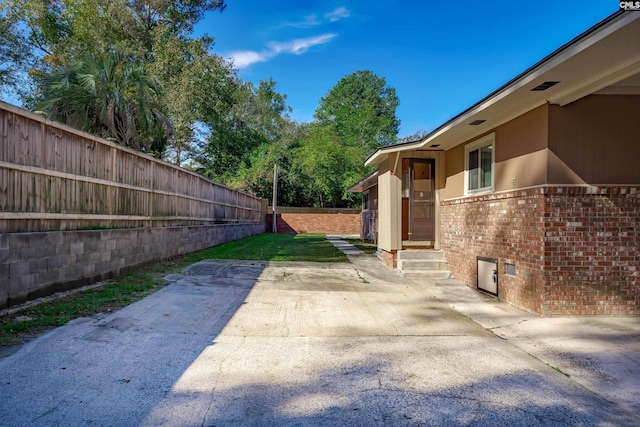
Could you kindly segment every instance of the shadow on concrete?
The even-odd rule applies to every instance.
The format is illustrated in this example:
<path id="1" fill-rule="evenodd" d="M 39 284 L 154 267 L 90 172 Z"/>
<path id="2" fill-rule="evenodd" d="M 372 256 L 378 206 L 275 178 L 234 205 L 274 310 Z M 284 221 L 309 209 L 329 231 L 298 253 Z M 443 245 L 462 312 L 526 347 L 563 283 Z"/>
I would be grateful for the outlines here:
<path id="1" fill-rule="evenodd" d="M 247 261 L 202 261 L 187 268 L 183 274 L 169 276 L 173 283 L 146 298 L 101 319 L 87 318 L 78 319 L 27 344 L 16 353 L 0 361 L 0 426 L 33 425 L 136 425 L 165 398 L 174 384 L 219 334 L 242 305 L 267 263 Z"/>
<path id="2" fill-rule="evenodd" d="M 148 426 L 327 425 L 640 425 L 640 418 L 583 387 L 456 312 L 412 282 L 363 282 L 353 266 L 336 264 L 306 269 L 291 268 L 285 263 L 271 270 L 265 262 L 216 260 L 193 264 L 181 275 L 170 276 L 174 283 L 145 299 L 100 320 L 83 318 L 34 341 L 12 356 L 0 361 L 0 425 L 144 425 Z"/>
<path id="3" fill-rule="evenodd" d="M 460 340 L 453 337 L 406 337 L 331 339 L 288 339 L 280 351 L 281 363 L 272 355 L 261 355 L 260 350 L 266 350 L 261 340 L 241 337 L 224 337 L 221 341 L 207 348 L 195 363 L 174 386 L 167 398 L 149 414 L 143 425 L 217 426 L 294 425 L 468 425 L 481 426 L 508 425 L 529 426 L 582 425 L 638 425 L 639 418 L 579 387 L 560 374 L 535 362 L 522 362 L 523 355 L 498 339 L 496 348 L 484 348 L 482 339 Z M 488 356 L 504 364 L 498 372 L 483 363 Z M 468 358 L 473 352 L 484 354 L 476 362 Z M 467 359 L 467 363 L 456 364 L 451 361 Z"/>

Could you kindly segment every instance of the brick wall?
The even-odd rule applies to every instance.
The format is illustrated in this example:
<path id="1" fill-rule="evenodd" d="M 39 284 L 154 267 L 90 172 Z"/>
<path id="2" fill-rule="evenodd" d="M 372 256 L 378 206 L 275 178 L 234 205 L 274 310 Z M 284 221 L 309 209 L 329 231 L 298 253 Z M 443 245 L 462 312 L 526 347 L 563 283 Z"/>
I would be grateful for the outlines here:
<path id="1" fill-rule="evenodd" d="M 395 250 L 389 252 L 378 248 L 377 256 L 383 264 L 391 268 L 397 268 L 397 251 Z"/>
<path id="2" fill-rule="evenodd" d="M 558 186 L 531 189 L 446 201 L 441 204 L 442 244 L 452 275 L 470 286 L 476 287 L 476 256 L 498 259 L 499 267 L 499 297 L 523 309 L 543 315 L 640 315 L 640 284 L 638 276 L 640 268 L 640 208 L 639 189 L 634 187 L 566 187 Z M 506 263 L 515 264 L 516 276 L 505 275 Z"/>
<path id="3" fill-rule="evenodd" d="M 265 232 L 265 223 L 247 223 L 243 224 L 122 229 L 91 231 L 66 231 L 0 234 L 0 309 L 59 291 L 71 289 L 113 277 L 140 264 L 193 252 L 233 240 Z"/>
<path id="4" fill-rule="evenodd" d="M 360 235 L 361 214 L 359 209 L 284 208 L 277 208 L 276 223 L 278 233 L 316 233 L 350 235 Z M 267 214 L 267 229 L 271 232 L 272 218 L 272 214 Z"/>
<path id="5" fill-rule="evenodd" d="M 606 315 L 640 315 L 640 187 L 552 187 L 547 190 L 545 221 L 545 267 L 548 284 L 544 310 L 546 314 Z"/>
<path id="6" fill-rule="evenodd" d="M 448 266 L 454 277 L 471 286 L 476 287 L 477 256 L 498 259 L 499 297 L 519 307 L 532 312 L 540 313 L 543 307 L 542 300 L 544 293 L 544 262 L 542 258 L 544 246 L 544 198 L 543 189 L 527 190 L 445 201 L 441 206 L 441 244 L 448 262 Z M 516 276 L 512 277 L 504 275 L 506 263 L 516 264 Z"/>

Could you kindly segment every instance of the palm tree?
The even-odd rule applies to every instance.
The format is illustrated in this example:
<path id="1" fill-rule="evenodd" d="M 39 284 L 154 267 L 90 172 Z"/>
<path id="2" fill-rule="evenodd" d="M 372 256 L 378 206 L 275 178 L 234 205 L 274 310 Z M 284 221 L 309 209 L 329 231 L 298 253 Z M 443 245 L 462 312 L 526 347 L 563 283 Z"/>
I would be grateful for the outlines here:
<path id="1" fill-rule="evenodd" d="M 172 133 L 171 121 L 159 110 L 159 98 L 162 93 L 162 86 L 157 78 L 149 72 L 141 62 L 132 60 L 117 52 L 109 52 L 99 55 L 84 53 L 70 60 L 67 64 L 41 76 L 38 80 L 40 102 L 38 108 L 47 112 L 52 119 L 60 121 L 82 130 L 104 137 L 114 138 L 120 144 L 160 156 L 164 150 Z"/>

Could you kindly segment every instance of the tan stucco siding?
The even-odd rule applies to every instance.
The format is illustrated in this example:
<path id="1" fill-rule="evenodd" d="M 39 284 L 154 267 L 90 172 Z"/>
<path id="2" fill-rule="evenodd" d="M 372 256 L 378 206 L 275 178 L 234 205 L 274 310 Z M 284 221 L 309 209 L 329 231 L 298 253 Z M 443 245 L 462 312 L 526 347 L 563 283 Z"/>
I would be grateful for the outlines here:
<path id="1" fill-rule="evenodd" d="M 523 188 L 546 183 L 547 172 L 548 106 L 543 105 L 478 137 L 460 144 L 446 152 L 446 174 L 445 197 L 449 199 L 464 196 L 465 146 L 490 133 L 495 133 L 495 152 L 494 191 L 512 190 L 516 188 Z"/>
<path id="2" fill-rule="evenodd" d="M 640 157 L 640 95 L 592 95 L 565 106 L 550 106 L 549 125 L 549 160 L 550 164 L 548 182 L 552 184 L 632 184 L 640 182 L 640 169 L 637 164 Z"/>
<path id="3" fill-rule="evenodd" d="M 390 252 L 401 248 L 401 181 L 400 177 L 393 175 L 390 170 L 378 176 L 378 192 L 379 208 L 378 213 L 379 221 L 378 248 Z"/>
<path id="4" fill-rule="evenodd" d="M 496 137 L 496 143 L 499 147 L 495 154 L 495 158 L 496 162 L 503 162 L 547 148 L 548 121 L 547 119 L 549 106 L 545 104 L 526 113 L 500 126 L 495 129 Z"/>
<path id="5" fill-rule="evenodd" d="M 396 153 L 393 153 L 393 154 L 389 156 L 390 157 L 386 159 L 378 165 L 379 176 L 385 173 L 390 171 L 390 170 L 393 166 L 393 164 L 391 164 L 391 160 L 395 161 Z"/>
<path id="6" fill-rule="evenodd" d="M 495 191 L 505 191 L 520 188 L 524 188 L 544 184 L 546 179 L 548 155 L 547 149 L 543 149 L 532 153 L 524 154 L 514 158 L 500 162 L 496 162 L 495 167 Z"/>
<path id="7" fill-rule="evenodd" d="M 548 105 L 543 105 L 519 117 L 496 128 L 495 132 L 496 136 L 495 161 L 495 191 L 504 191 L 544 184 L 547 177 L 547 158 L 546 153 L 548 130 Z"/>
<path id="8" fill-rule="evenodd" d="M 461 144 L 445 152 L 445 173 L 446 179 L 444 199 L 450 199 L 464 196 L 464 157 L 465 153 L 464 144 Z"/>

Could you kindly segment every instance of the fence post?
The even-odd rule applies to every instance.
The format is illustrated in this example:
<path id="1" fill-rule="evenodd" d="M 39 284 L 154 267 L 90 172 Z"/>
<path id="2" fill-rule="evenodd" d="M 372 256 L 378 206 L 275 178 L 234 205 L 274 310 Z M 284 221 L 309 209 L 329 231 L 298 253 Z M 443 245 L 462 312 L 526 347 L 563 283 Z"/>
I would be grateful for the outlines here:
<path id="1" fill-rule="evenodd" d="M 112 186 L 108 190 L 108 209 L 110 218 L 112 218 L 113 218 L 114 214 L 115 193 L 118 187 Z M 113 147 L 111 147 L 109 153 L 110 153 L 111 167 L 111 174 L 110 178 L 112 183 L 116 183 L 116 156 L 117 150 Z M 114 227 L 114 220 L 110 219 L 109 222 L 109 227 Z"/>

